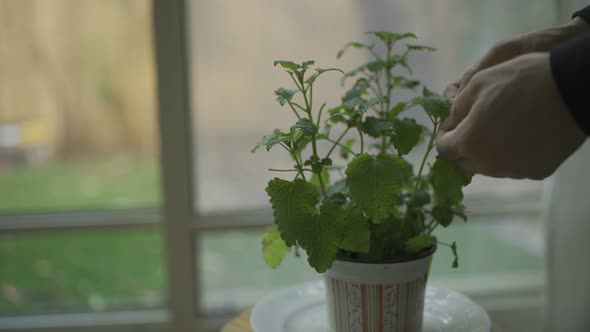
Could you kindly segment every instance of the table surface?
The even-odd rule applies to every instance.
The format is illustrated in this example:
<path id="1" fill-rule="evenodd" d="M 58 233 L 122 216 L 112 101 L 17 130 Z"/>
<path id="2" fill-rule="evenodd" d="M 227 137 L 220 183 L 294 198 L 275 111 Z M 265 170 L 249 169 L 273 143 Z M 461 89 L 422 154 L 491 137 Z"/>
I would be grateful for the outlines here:
<path id="1" fill-rule="evenodd" d="M 250 319 L 251 309 L 248 309 L 240 314 L 240 315 L 232 320 L 223 327 L 220 332 L 253 332 L 253 331 L 250 325 Z M 492 332 L 502 332 L 498 327 L 494 326 L 492 328 Z"/>
<path id="2" fill-rule="evenodd" d="M 253 332 L 253 331 L 250 325 L 250 317 L 251 309 L 245 311 L 231 321 L 222 328 L 221 332 Z"/>

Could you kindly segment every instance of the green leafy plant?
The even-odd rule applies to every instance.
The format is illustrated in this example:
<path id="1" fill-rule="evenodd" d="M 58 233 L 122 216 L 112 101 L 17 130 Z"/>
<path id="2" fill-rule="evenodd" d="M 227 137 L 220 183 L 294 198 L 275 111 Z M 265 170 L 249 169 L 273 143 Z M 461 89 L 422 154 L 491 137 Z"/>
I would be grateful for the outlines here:
<path id="1" fill-rule="evenodd" d="M 274 268 L 280 264 L 284 256 L 293 250 L 298 256 L 300 247 L 306 251 L 309 264 L 319 272 L 329 269 L 337 256 L 362 261 L 386 261 L 415 255 L 438 244 L 450 246 L 455 257 L 453 267 L 457 266 L 456 245 L 440 243 L 432 233 L 439 226 L 448 227 L 456 216 L 466 220 L 462 189 L 471 182 L 472 174 L 467 173 L 451 161 L 438 156 L 431 165 L 428 160 L 435 144 L 435 134 L 442 121 L 449 115 L 451 103 L 448 99 L 432 92 L 422 85 L 422 95 L 409 101 L 394 101 L 394 91 L 404 89 L 415 90 L 421 86 L 420 82 L 409 77 L 412 73 L 407 59 L 413 52 L 434 51 L 431 47 L 406 43 L 399 52 L 400 42 L 417 38 L 413 33 L 369 32 L 376 42 L 372 44 L 352 42 L 338 53 L 338 59 L 350 48 L 365 50 L 370 54 L 371 60 L 348 72 L 333 68 L 323 69 L 316 66 L 314 61 L 299 63 L 288 61 L 275 61 L 292 79 L 294 89 L 280 88 L 275 91 L 279 105 L 289 108 L 297 121 L 287 130 L 277 130 L 262 139 L 252 152 L 263 146 L 268 150 L 278 146 L 287 151 L 295 165 L 290 169 L 270 169 L 277 172 L 291 172 L 295 175 L 289 179 L 273 178 L 266 188 L 273 211 L 275 224 L 267 229 L 263 236 L 263 255 L 268 265 Z M 328 108 L 324 102 L 318 106 L 314 103 L 314 87 L 320 77 L 328 73 L 342 75 L 342 86 L 348 86 L 338 106 Z M 404 111 L 419 106 L 431 123 L 426 126 L 409 117 L 403 117 Z M 404 158 L 423 141 L 426 145 L 424 153 L 416 168 Z M 334 160 L 344 162 L 346 167 L 334 165 Z"/>

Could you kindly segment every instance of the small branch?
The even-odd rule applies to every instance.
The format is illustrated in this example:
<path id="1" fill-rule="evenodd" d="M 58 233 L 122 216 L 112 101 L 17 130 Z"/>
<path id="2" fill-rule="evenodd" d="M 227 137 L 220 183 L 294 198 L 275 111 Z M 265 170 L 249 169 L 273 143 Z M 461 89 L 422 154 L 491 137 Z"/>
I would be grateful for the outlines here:
<path id="1" fill-rule="evenodd" d="M 300 170 L 298 169 L 273 169 L 269 168 L 268 170 L 270 171 L 277 172 L 299 172 Z M 301 170 L 303 171 L 311 171 L 313 170 L 305 168 Z"/>
<path id="2" fill-rule="evenodd" d="M 350 129 L 352 127 L 347 127 L 347 129 L 340 135 L 336 141 L 332 141 L 331 139 L 327 138 L 327 140 L 333 143 L 335 143 L 334 144 L 328 152 L 325 158 L 329 158 L 329 157 L 336 147 L 336 146 L 340 146 L 348 151 L 354 155 L 356 155 L 353 151 L 345 146 L 341 145 L 340 142 Z"/>
<path id="3" fill-rule="evenodd" d="M 317 125 L 318 129 L 320 126 L 320 125 L 322 113 L 326 105 L 326 103 L 323 103 L 319 110 L 316 126 Z"/>
<path id="4" fill-rule="evenodd" d="M 364 140 L 362 132 L 357 128 L 358 133 L 360 137 L 360 143 L 361 147 L 360 150 L 360 154 L 363 154 L 364 152 Z"/>
<path id="5" fill-rule="evenodd" d="M 295 102 L 289 102 L 289 104 L 290 104 L 297 107 L 301 110 L 305 112 L 307 112 L 307 110 L 303 107 L 297 103 Z"/>

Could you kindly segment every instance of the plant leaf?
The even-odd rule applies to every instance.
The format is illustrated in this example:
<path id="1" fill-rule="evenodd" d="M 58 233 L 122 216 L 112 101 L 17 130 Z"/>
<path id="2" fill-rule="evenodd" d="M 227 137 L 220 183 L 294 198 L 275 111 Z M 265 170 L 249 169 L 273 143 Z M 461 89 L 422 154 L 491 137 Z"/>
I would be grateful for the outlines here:
<path id="1" fill-rule="evenodd" d="M 304 231 L 304 224 L 305 220 L 316 214 L 316 208 L 319 198 L 319 194 L 317 188 L 312 184 L 301 179 L 296 179 L 292 182 L 277 178 L 273 178 L 268 184 L 266 191 L 269 196 L 273 211 L 274 220 L 281 234 L 282 238 L 288 246 L 294 245 L 298 239 L 302 238 Z"/>
<path id="2" fill-rule="evenodd" d="M 300 129 L 304 134 L 306 136 L 312 136 L 316 134 L 317 134 L 317 129 L 315 125 L 307 118 L 301 118 L 295 125 L 290 128 L 293 130 Z"/>
<path id="3" fill-rule="evenodd" d="M 372 218 L 372 223 L 379 223 L 388 217 L 391 213 L 395 211 L 395 205 L 401 195 L 401 189 L 409 180 L 412 175 L 412 168 L 409 164 L 399 157 L 386 154 L 380 154 L 376 156 L 367 154 L 362 154 L 355 157 L 349 164 L 345 172 L 347 176 L 347 181 L 353 201 L 361 207 L 368 217 Z"/>
<path id="4" fill-rule="evenodd" d="M 404 102 L 398 102 L 397 104 L 393 106 L 389 113 L 389 118 L 392 119 L 396 117 L 405 110 L 408 109 L 408 103 Z"/>
<path id="5" fill-rule="evenodd" d="M 437 240 L 436 237 L 428 235 L 420 235 L 410 239 L 405 242 L 405 249 L 407 252 L 415 254 L 436 244 Z"/>
<path id="6" fill-rule="evenodd" d="M 320 213 L 306 218 L 304 224 L 304 231 L 301 235 L 300 242 L 302 246 L 306 251 L 308 256 L 308 262 L 318 273 L 322 273 L 331 267 L 332 263 L 336 257 L 341 240 L 341 235 L 339 230 L 342 214 L 342 208 L 335 203 L 329 201 L 325 201 L 320 208 Z"/>
<path id="7" fill-rule="evenodd" d="M 281 106 L 282 106 L 288 102 L 290 102 L 295 93 L 297 93 L 297 90 L 291 90 L 283 88 L 279 88 L 274 92 L 277 97 L 276 101 L 277 100 Z"/>
<path id="8" fill-rule="evenodd" d="M 362 125 L 362 130 L 371 137 L 378 138 L 384 134 L 393 130 L 394 126 L 393 122 L 379 118 L 375 117 L 366 117 Z"/>
<path id="9" fill-rule="evenodd" d="M 269 151 L 273 146 L 282 142 L 285 143 L 289 143 L 290 138 L 289 134 L 283 132 L 278 129 L 275 129 L 273 133 L 270 135 L 264 136 L 261 140 L 251 151 L 251 153 L 255 153 L 257 149 L 263 146 L 265 146 L 267 151 Z"/>
<path id="10" fill-rule="evenodd" d="M 291 250 L 281 238 L 281 235 L 276 225 L 272 225 L 267 228 L 263 235 L 262 244 L 263 257 L 268 266 L 274 269 L 278 267 L 281 263 L 286 254 Z"/>
<path id="11" fill-rule="evenodd" d="M 448 98 L 436 95 L 431 95 L 427 96 L 417 97 L 412 100 L 413 104 L 422 106 L 423 109 L 432 117 L 440 119 L 445 119 L 450 113 L 451 104 L 451 100 Z"/>
<path id="12" fill-rule="evenodd" d="M 342 236 L 342 241 L 339 247 L 344 250 L 360 253 L 365 253 L 369 252 L 371 240 L 371 233 L 370 226 L 360 209 L 348 206 L 343 208 L 343 214 L 342 218 L 343 222 L 343 226 L 341 230 Z"/>
<path id="13" fill-rule="evenodd" d="M 320 213 L 305 220 L 305 231 L 302 235 L 300 243 L 307 253 L 309 263 L 317 272 L 322 273 L 331 267 L 336 257 L 339 248 L 344 247 L 348 250 L 361 252 L 367 251 L 370 243 L 370 231 L 369 226 L 362 214 L 361 210 L 350 207 L 343 207 L 334 202 L 325 200 L 320 208 Z"/>
<path id="14" fill-rule="evenodd" d="M 456 163 L 445 158 L 439 155 L 432 166 L 430 172 L 430 177 L 436 200 L 436 205 L 440 206 L 445 205 L 449 207 L 453 206 L 459 203 L 463 198 L 462 188 L 470 184 L 473 174 L 462 169 Z"/>
<path id="15" fill-rule="evenodd" d="M 422 126 L 417 123 L 414 119 L 408 118 L 402 119 L 393 119 L 393 133 L 391 137 L 391 141 L 394 146 L 398 152 L 400 156 L 407 154 L 419 143 L 422 133 Z"/>
<path id="16" fill-rule="evenodd" d="M 274 66 L 280 65 L 283 68 L 288 70 L 295 71 L 299 69 L 300 67 L 301 66 L 291 61 L 283 60 L 277 60 L 275 61 L 274 62 Z"/>
<path id="17" fill-rule="evenodd" d="M 373 35 L 375 36 L 381 40 L 387 45 L 391 45 L 391 46 L 397 41 L 402 39 L 411 38 L 417 38 L 415 34 L 411 33 L 395 33 L 383 31 L 373 31 L 368 33 Z"/>
<path id="18" fill-rule="evenodd" d="M 337 55 L 337 59 L 340 59 L 344 53 L 348 48 L 355 48 L 359 49 L 364 48 L 372 48 L 372 45 L 369 45 L 358 42 L 349 42 L 345 47 L 338 51 Z"/>
<path id="19" fill-rule="evenodd" d="M 452 222 L 454 217 L 454 214 L 451 208 L 447 206 L 436 206 L 431 210 L 432 215 L 437 222 L 444 227 L 448 227 Z"/>

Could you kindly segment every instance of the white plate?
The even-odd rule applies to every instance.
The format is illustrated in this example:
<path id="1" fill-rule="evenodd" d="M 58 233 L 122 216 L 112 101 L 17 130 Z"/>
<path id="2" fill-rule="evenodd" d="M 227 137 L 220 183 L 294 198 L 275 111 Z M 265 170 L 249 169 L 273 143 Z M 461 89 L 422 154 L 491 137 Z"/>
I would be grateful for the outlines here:
<path id="1" fill-rule="evenodd" d="M 320 280 L 283 290 L 275 293 L 265 298 L 254 307 L 251 317 L 251 324 L 254 332 L 331 332 L 328 326 L 325 298 L 324 282 Z M 485 310 L 465 296 L 457 292 L 447 289 L 428 286 L 426 293 L 423 326 L 422 332 L 491 332 L 491 322 Z"/>

